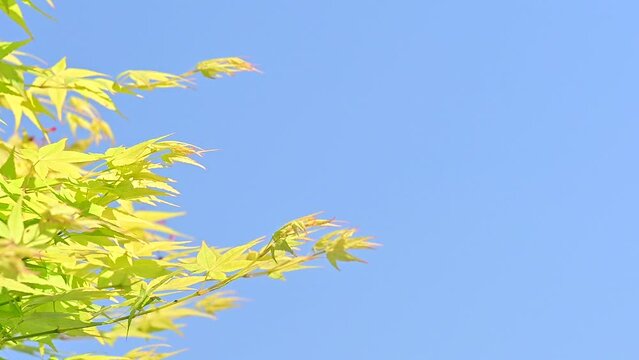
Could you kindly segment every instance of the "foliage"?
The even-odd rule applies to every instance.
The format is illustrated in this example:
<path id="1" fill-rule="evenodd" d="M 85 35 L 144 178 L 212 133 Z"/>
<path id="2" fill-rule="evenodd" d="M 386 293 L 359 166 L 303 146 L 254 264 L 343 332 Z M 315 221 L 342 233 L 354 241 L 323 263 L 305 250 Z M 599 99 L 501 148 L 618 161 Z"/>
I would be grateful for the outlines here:
<path id="1" fill-rule="evenodd" d="M 213 79 L 243 71 L 257 71 L 251 64 L 239 58 L 214 59 L 201 62 L 190 71 L 177 75 L 154 71 L 127 71 L 113 78 L 95 71 L 69 67 L 64 57 L 51 67 L 34 66 L 21 49 L 32 37 L 21 12 L 28 7 L 41 11 L 32 0 L 0 0 L 0 9 L 29 35 L 29 40 L 0 43 L 0 115 L 13 117 L 13 135 L 0 143 L 0 348 L 26 352 L 57 360 L 60 356 L 55 344 L 58 340 L 88 337 L 108 345 L 125 336 L 155 340 L 163 330 L 180 331 L 179 320 L 189 316 L 213 317 L 215 313 L 235 306 L 237 299 L 222 289 L 234 281 L 261 276 L 282 279 L 287 272 L 307 268 L 310 261 L 325 256 L 336 269 L 339 261 L 360 261 L 349 251 L 374 247 L 367 237 L 357 237 L 353 229 L 341 229 L 334 220 L 320 218 L 318 214 L 301 217 L 283 226 L 268 239 L 260 238 L 236 247 L 218 248 L 203 242 L 197 245 L 166 225 L 166 220 L 182 214 L 174 212 L 155 210 L 154 206 L 170 204 L 167 199 L 178 194 L 171 179 L 159 174 L 159 170 L 178 162 L 199 166 L 194 158 L 206 152 L 195 146 L 163 137 L 149 140 L 131 147 L 112 147 L 103 152 L 92 152 L 93 146 L 106 139 L 115 140 L 110 127 L 97 108 L 118 112 L 113 99 L 115 95 L 137 95 L 143 91 L 187 86 L 197 74 Z M 72 356 L 67 359 L 162 359 L 173 354 L 152 346 L 134 350 L 121 357 L 85 354 Z M 69 127 L 71 137 L 52 141 L 54 127 L 47 127 L 46 122 L 55 122 Z M 43 138 L 40 142 L 25 130 L 24 119 L 36 127 Z"/>

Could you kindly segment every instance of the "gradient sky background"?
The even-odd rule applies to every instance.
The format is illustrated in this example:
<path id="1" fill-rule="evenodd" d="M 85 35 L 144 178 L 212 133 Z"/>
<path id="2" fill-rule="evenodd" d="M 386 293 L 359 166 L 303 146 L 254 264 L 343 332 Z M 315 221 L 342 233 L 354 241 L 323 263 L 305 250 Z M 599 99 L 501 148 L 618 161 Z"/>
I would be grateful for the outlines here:
<path id="1" fill-rule="evenodd" d="M 191 349 L 175 359 L 634 359 L 639 358 L 639 243 L 637 155 L 639 151 L 639 30 L 637 1 L 291 1 L 58 1 L 55 23 L 29 13 L 36 40 L 26 49 L 52 62 L 67 54 L 70 66 L 86 67 L 114 74 L 129 68 L 182 72 L 204 58 L 240 55 L 257 64 L 265 72 L 216 81 L 201 80 L 196 91 L 160 91 L 147 95 L 144 101 L 122 98 L 119 103 L 130 120 L 112 119 L 120 143 L 129 144 L 173 132 L 174 138 L 222 151 L 206 156 L 207 171 L 182 166 L 173 173 L 183 194 L 179 202 L 189 215 L 172 223 L 176 228 L 217 245 L 232 245 L 269 233 L 289 219 L 319 210 L 348 221 L 385 245 L 379 250 L 365 255 L 369 265 L 349 264 L 339 273 L 328 267 L 289 275 L 287 282 L 264 280 L 246 281 L 233 288 L 249 300 L 239 309 L 221 313 L 218 321 L 190 320 L 183 337 L 169 336 L 171 345 Z M 100 348 L 93 344 L 63 343 L 62 348 L 73 352 Z M 119 354 L 140 343 L 129 340 L 108 351 Z"/>

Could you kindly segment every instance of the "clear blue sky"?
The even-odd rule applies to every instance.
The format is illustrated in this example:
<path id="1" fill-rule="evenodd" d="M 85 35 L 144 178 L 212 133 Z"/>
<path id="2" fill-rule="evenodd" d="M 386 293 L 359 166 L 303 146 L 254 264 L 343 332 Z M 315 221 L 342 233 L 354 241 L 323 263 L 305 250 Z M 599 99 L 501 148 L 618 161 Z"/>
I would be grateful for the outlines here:
<path id="1" fill-rule="evenodd" d="M 191 349 L 176 359 L 634 359 L 639 358 L 639 172 L 636 165 L 639 152 L 639 4 L 635 1 L 177 1 L 59 1 L 55 23 L 30 15 L 37 40 L 27 49 L 52 62 L 67 54 L 71 66 L 88 67 L 114 74 L 131 67 L 181 72 L 202 58 L 241 55 L 256 63 L 265 73 L 215 81 L 200 81 L 197 91 L 166 91 L 149 94 L 144 101 L 120 99 L 128 121 L 113 118 L 119 141 L 128 144 L 173 132 L 176 139 L 223 150 L 205 157 L 206 172 L 184 166 L 175 172 L 183 195 L 179 202 L 190 215 L 173 223 L 177 228 L 214 244 L 236 244 L 270 232 L 288 219 L 319 210 L 346 220 L 385 245 L 378 251 L 364 255 L 371 264 L 346 266 L 340 273 L 327 268 L 292 274 L 286 282 L 251 280 L 234 287 L 248 301 L 240 309 L 221 313 L 218 321 L 190 320 L 183 337 L 169 336 L 174 347 Z M 119 353 L 139 343 L 121 341 L 113 352 Z M 64 343 L 65 349 L 97 348 Z"/>

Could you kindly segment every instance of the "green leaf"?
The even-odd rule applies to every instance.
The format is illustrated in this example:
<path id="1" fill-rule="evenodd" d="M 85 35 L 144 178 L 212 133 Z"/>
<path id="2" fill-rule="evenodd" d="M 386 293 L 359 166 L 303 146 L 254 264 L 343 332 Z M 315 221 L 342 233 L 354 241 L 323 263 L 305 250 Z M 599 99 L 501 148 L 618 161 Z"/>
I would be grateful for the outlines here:
<path id="1" fill-rule="evenodd" d="M 0 169 L 0 174 L 1 174 L 10 179 L 16 179 L 17 175 L 16 172 L 15 161 L 15 148 L 11 150 L 7 159 Z"/>
<path id="2" fill-rule="evenodd" d="M 40 294 L 41 292 L 40 290 L 36 289 L 14 280 L 6 278 L 0 278 L 0 288 L 5 288 L 11 291 L 13 291 L 30 294 Z"/>
<path id="3" fill-rule="evenodd" d="M 22 200 L 19 200 L 17 204 L 14 205 L 10 214 L 7 222 L 9 234 L 10 239 L 14 240 L 16 243 L 20 243 L 25 229 L 23 220 L 22 211 Z"/>
<path id="4" fill-rule="evenodd" d="M 27 25 L 24 19 L 21 9 L 16 0 L 0 0 L 0 10 L 4 12 L 7 16 L 17 24 L 28 34 L 32 37 L 32 34 Z"/>
<path id="5" fill-rule="evenodd" d="M 15 42 L 0 42 L 0 59 L 4 59 L 5 57 L 23 46 L 27 45 L 31 40 L 32 39 L 28 39 L 26 40 Z"/>
<path id="6" fill-rule="evenodd" d="M 214 268 L 217 262 L 218 257 L 212 249 L 207 246 L 205 242 L 201 242 L 201 246 L 196 258 L 197 262 L 203 269 L 207 270 Z"/>
<path id="7" fill-rule="evenodd" d="M 130 269 L 135 275 L 145 278 L 150 278 L 148 279 L 156 278 L 160 276 L 165 275 L 169 273 L 158 261 L 149 259 L 142 259 L 138 260 L 134 260 L 132 265 Z"/>

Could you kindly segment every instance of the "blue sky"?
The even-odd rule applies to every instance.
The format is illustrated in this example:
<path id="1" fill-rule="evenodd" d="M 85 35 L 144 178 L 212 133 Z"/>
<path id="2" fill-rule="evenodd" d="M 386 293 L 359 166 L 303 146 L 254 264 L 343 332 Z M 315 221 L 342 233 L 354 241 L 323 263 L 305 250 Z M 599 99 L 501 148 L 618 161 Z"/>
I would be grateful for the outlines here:
<path id="1" fill-rule="evenodd" d="M 251 280 L 234 287 L 247 301 L 242 308 L 222 313 L 217 321 L 191 320 L 182 337 L 170 336 L 168 341 L 178 348 L 191 349 L 176 359 L 634 359 L 639 358 L 639 288 L 638 155 L 639 4 L 632 1 L 201 1 L 59 1 L 55 22 L 30 15 L 37 40 L 27 49 L 52 62 L 66 54 L 71 65 L 115 74 L 129 68 L 181 72 L 205 58 L 241 55 L 258 65 L 264 72 L 216 81 L 200 81 L 196 91 L 166 91 L 149 94 L 144 100 L 120 99 L 128 120 L 112 119 L 118 140 L 126 145 L 164 134 L 205 147 L 223 149 L 206 157 L 207 172 L 185 166 L 174 171 L 183 194 L 179 202 L 189 215 L 172 223 L 181 230 L 216 245 L 236 244 L 270 232 L 289 219 L 320 210 L 350 222 L 385 246 L 365 256 L 370 264 L 345 266 L 339 273 L 327 267 L 290 275 L 287 281 Z M 93 345 L 64 343 L 66 350 L 98 349 Z M 130 340 L 109 351 L 120 353 L 139 343 Z"/>

